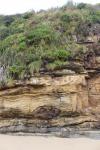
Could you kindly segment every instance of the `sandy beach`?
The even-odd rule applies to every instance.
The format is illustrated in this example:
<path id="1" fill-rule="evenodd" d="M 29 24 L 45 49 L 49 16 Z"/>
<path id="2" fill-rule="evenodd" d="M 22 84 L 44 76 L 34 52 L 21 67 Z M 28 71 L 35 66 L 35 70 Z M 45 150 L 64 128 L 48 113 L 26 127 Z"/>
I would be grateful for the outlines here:
<path id="1" fill-rule="evenodd" d="M 63 138 L 49 137 L 33 136 L 16 136 L 4 135 L 0 135 L 0 150 L 57 150 L 55 149 L 60 150 L 100 150 L 100 140 L 96 140 L 87 138 Z"/>

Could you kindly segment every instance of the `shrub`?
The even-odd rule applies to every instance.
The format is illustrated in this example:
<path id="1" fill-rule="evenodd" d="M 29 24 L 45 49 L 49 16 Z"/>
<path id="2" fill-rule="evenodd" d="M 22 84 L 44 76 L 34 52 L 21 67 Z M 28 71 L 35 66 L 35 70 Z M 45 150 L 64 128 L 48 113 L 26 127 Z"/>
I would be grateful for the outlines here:
<path id="1" fill-rule="evenodd" d="M 24 19 L 28 19 L 34 14 L 36 13 L 33 11 L 32 12 L 28 12 L 24 14 L 23 15 L 23 16 Z"/>
<path id="2" fill-rule="evenodd" d="M 89 20 L 94 23 L 100 23 L 100 11 L 94 11 L 96 12 L 92 11 L 92 13 L 90 10 Z"/>
<path id="3" fill-rule="evenodd" d="M 77 6 L 78 9 L 82 9 L 86 8 L 87 4 L 85 3 L 79 3 Z"/>
<path id="4" fill-rule="evenodd" d="M 6 26 L 12 25 L 11 24 L 14 20 L 15 19 L 11 16 L 4 16 L 3 21 Z"/>
<path id="5" fill-rule="evenodd" d="M 9 75 L 14 79 L 19 79 L 21 74 L 24 69 L 24 66 L 14 65 L 13 65 L 9 67 Z"/>
<path id="6" fill-rule="evenodd" d="M 61 49 L 56 50 L 58 49 L 54 50 L 51 50 L 44 54 L 44 59 L 47 58 L 45 59 L 54 60 L 59 60 L 57 59 L 64 60 L 68 60 L 68 59 L 70 56 L 70 51 L 65 50 Z"/>
<path id="7" fill-rule="evenodd" d="M 29 44 L 33 44 L 38 45 L 42 40 L 46 41 L 44 42 L 48 44 L 50 43 L 52 43 L 50 42 L 54 40 L 54 36 L 55 32 L 54 34 L 53 29 L 48 26 L 44 25 L 40 25 L 42 26 L 39 26 L 35 28 L 26 34 L 27 42 Z"/>
<path id="8" fill-rule="evenodd" d="M 25 42 L 26 39 L 24 34 L 22 33 L 18 35 L 18 43 Z"/>
<path id="9" fill-rule="evenodd" d="M 63 14 L 61 17 L 61 21 L 68 23 L 72 20 L 71 15 L 69 14 Z"/>
<path id="10" fill-rule="evenodd" d="M 8 35 L 9 37 L 10 31 L 7 27 L 3 26 L 1 26 L 0 29 L 0 40 L 2 40 L 6 38 Z"/>
<path id="11" fill-rule="evenodd" d="M 64 66 L 67 65 L 67 62 L 62 61 L 58 60 L 55 61 L 46 65 L 46 67 L 47 69 L 52 71 L 56 69 L 60 69 Z"/>
<path id="12" fill-rule="evenodd" d="M 21 50 L 25 50 L 26 48 L 26 43 L 25 42 L 21 42 L 18 46 L 18 49 Z"/>

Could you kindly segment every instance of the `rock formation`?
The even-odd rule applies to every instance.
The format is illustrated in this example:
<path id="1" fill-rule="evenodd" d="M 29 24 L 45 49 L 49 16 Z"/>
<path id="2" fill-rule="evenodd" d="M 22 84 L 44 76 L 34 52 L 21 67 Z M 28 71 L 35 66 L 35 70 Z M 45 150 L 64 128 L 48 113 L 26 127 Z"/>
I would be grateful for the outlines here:
<path id="1" fill-rule="evenodd" d="M 4 133 L 11 132 L 33 132 L 45 133 L 52 132 L 53 128 L 64 128 L 62 127 L 69 128 L 67 127 L 74 128 L 78 128 L 78 130 L 87 129 L 100 129 L 100 74 L 99 70 L 100 62 L 100 58 L 95 56 L 95 68 L 91 68 L 92 66 L 89 67 L 89 70 L 85 69 L 85 71 L 79 74 L 72 72 L 67 70 L 69 69 L 63 70 L 55 71 L 55 75 L 51 76 L 46 74 L 32 77 L 28 80 L 22 82 L 16 81 L 11 85 L 9 85 L 3 89 L 0 90 L 0 132 Z"/>
<path id="2" fill-rule="evenodd" d="M 15 81 L 12 83 L 0 88 L 0 133 L 9 133 L 7 132 L 13 133 L 17 132 L 34 133 L 43 133 L 54 132 L 59 131 L 60 133 L 62 128 L 66 129 L 83 130 L 100 129 L 100 45 L 99 43 L 100 37 L 98 34 L 98 38 L 95 38 L 96 35 L 92 35 L 92 40 L 88 37 L 87 41 L 81 42 L 77 40 L 79 44 L 87 44 L 88 50 L 84 55 L 81 61 L 77 60 L 70 60 L 66 66 L 60 70 L 57 70 L 49 72 L 43 72 L 38 75 L 35 75 L 30 78 L 23 81 Z M 93 38 L 95 40 L 93 43 Z"/>

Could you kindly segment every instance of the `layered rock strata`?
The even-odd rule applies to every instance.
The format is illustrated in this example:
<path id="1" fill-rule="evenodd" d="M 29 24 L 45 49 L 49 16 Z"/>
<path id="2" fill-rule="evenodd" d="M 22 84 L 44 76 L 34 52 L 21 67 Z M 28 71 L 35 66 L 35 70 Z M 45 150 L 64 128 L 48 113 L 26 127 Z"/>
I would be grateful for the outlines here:
<path id="1" fill-rule="evenodd" d="M 0 132 L 6 133 L 7 132 L 37 132 L 41 133 L 50 132 L 55 128 L 60 128 L 60 129 L 64 127 L 78 128 L 79 130 L 84 129 L 99 129 L 100 127 L 100 75 L 99 73 L 91 77 L 86 74 L 74 74 L 52 77 L 49 75 L 45 75 L 36 77 L 32 77 L 30 80 L 23 82 L 19 83 L 17 82 L 14 84 L 4 89 L 0 90 Z"/>

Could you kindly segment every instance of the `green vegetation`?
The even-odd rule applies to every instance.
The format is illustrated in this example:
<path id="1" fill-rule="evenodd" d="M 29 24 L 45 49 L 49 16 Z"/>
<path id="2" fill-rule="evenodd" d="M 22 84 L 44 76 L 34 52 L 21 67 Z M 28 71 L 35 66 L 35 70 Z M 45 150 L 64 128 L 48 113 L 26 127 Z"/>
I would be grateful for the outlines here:
<path id="1" fill-rule="evenodd" d="M 47 11 L 34 12 L 34 11 L 23 14 L 19 14 L 10 16 L 0 16 L 0 66 L 4 66 L 4 71 L 6 75 L 6 78 L 11 79 L 9 78 L 16 79 L 24 79 L 24 77 L 34 75 L 35 73 L 39 73 L 41 69 L 45 69 L 47 71 L 52 71 L 56 69 L 60 69 L 67 65 L 67 62 L 77 58 L 80 59 L 81 55 L 86 51 L 86 47 L 82 45 L 77 44 L 77 41 L 83 41 L 89 36 L 91 32 L 94 32 L 95 25 L 100 26 L 100 4 L 96 5 L 92 5 L 81 3 L 75 6 L 72 2 L 68 2 L 66 5 L 60 8 L 51 9 Z"/>
<path id="2" fill-rule="evenodd" d="M 52 71 L 56 69 L 61 69 L 68 64 L 67 63 L 67 62 L 62 61 L 58 60 L 57 60 L 52 63 L 47 64 L 47 66 L 46 66 L 48 70 L 51 70 Z"/>

